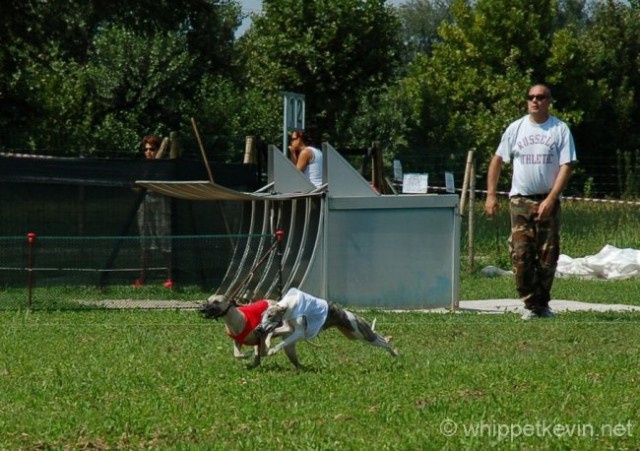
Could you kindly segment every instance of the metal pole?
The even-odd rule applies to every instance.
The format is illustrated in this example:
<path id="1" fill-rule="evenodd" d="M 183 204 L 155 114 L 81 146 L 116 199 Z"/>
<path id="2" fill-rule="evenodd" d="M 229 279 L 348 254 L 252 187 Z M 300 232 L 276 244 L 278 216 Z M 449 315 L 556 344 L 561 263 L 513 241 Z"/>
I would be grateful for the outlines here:
<path id="1" fill-rule="evenodd" d="M 279 299 L 282 299 L 283 293 L 283 288 L 282 265 L 282 259 L 283 255 L 282 248 L 282 243 L 285 233 L 281 230 L 277 230 L 275 234 L 276 236 L 277 246 L 278 250 L 277 254 L 278 258 L 279 279 L 278 284 L 279 295 Z"/>
<path id="2" fill-rule="evenodd" d="M 287 120 L 288 110 L 287 106 L 288 100 L 286 93 L 284 93 L 283 98 L 283 130 L 282 147 L 282 151 L 285 156 L 289 156 L 288 147 L 287 145 L 288 141 L 288 124 Z"/>

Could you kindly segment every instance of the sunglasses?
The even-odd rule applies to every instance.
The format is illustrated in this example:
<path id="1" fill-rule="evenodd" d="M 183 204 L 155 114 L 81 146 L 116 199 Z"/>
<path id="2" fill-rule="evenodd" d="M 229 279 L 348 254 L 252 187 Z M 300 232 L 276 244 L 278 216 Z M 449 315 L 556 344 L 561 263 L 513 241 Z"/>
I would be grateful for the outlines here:
<path id="1" fill-rule="evenodd" d="M 145 149 L 143 150 L 148 151 L 156 151 L 156 149 L 152 147 L 145 147 Z"/>
<path id="2" fill-rule="evenodd" d="M 537 95 L 528 95 L 527 98 L 530 101 L 536 100 L 537 101 L 542 101 L 548 98 L 547 97 L 546 95 L 539 94 Z"/>

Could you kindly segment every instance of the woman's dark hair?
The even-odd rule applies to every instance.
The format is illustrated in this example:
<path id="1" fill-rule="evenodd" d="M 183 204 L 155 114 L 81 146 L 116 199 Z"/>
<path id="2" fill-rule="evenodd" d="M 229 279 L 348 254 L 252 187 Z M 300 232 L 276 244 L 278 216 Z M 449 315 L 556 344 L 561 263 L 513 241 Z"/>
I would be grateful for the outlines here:
<path id="1" fill-rule="evenodd" d="M 154 135 L 146 135 L 148 136 L 144 136 L 142 140 L 142 143 L 143 149 L 146 144 L 149 144 L 153 146 L 155 150 L 159 149 L 161 144 L 161 140 L 158 136 Z"/>

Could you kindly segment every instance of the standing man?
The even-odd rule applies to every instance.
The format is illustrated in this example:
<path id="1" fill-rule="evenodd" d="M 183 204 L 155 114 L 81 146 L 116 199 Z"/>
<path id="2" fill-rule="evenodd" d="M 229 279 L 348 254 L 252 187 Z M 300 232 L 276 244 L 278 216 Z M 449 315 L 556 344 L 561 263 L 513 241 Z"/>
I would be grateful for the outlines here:
<path id="1" fill-rule="evenodd" d="M 291 161 L 305 176 L 314 186 L 318 187 L 322 185 L 323 181 L 323 153 L 318 149 L 311 146 L 309 141 L 302 130 L 295 130 L 291 133 L 289 150 Z"/>
<path id="2" fill-rule="evenodd" d="M 548 113 L 552 95 L 547 85 L 537 84 L 530 88 L 527 96 L 528 114 L 509 125 L 503 135 L 496 152 L 489 165 L 487 183 L 487 194 L 485 210 L 489 218 L 493 218 L 498 208 L 496 193 L 502 165 L 513 160 L 513 171 L 510 198 L 511 234 L 509 241 L 511 261 L 514 269 L 516 288 L 519 296 L 524 302 L 525 312 L 522 319 L 555 317 L 555 312 L 549 307 L 550 293 L 560 252 L 560 239 L 559 235 L 561 211 L 560 196 L 570 177 L 572 164 L 576 159 L 575 145 L 569 127 L 559 119 Z"/>

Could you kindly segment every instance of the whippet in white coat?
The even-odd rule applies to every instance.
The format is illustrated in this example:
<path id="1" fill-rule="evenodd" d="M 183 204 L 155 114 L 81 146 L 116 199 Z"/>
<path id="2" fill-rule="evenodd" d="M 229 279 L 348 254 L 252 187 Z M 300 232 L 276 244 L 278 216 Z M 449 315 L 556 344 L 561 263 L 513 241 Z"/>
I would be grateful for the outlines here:
<path id="1" fill-rule="evenodd" d="M 336 327 L 348 338 L 362 341 L 371 345 L 384 348 L 394 357 L 398 355 L 397 350 L 391 346 L 390 339 L 378 335 L 366 321 L 354 313 L 292 287 L 276 305 L 270 305 L 263 313 L 262 320 L 258 328 L 258 335 L 266 334 L 274 331 L 281 326 L 288 326 L 291 330 L 290 334 L 279 344 L 269 349 L 267 355 L 271 356 L 283 349 L 293 365 L 300 369 L 301 365 L 296 355 L 295 344 L 302 339 L 311 339 L 318 335 L 321 330 Z"/>

